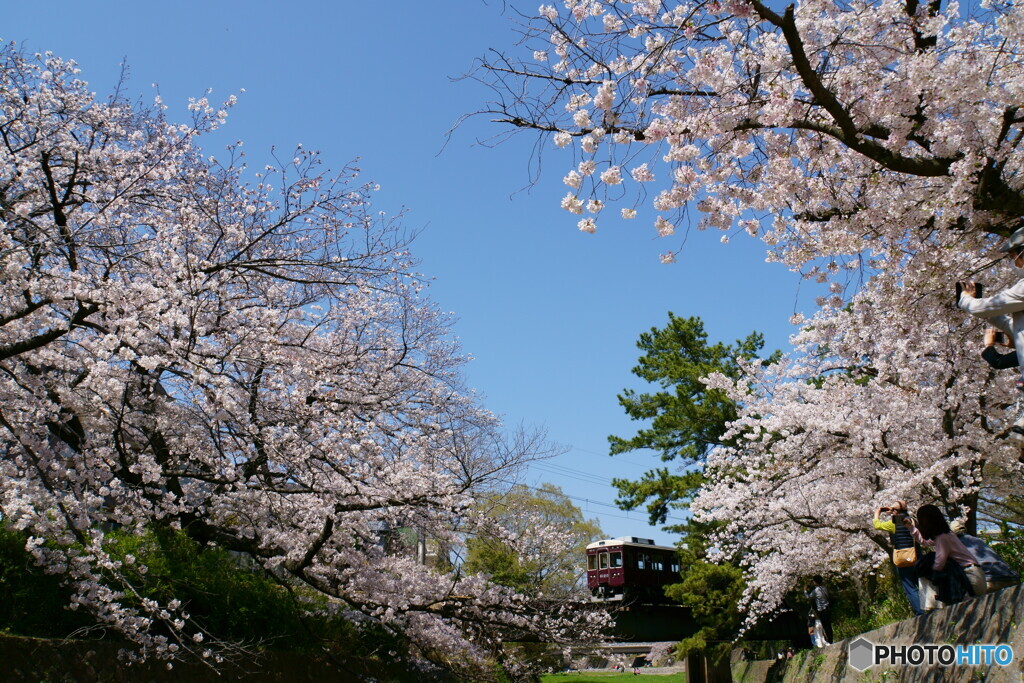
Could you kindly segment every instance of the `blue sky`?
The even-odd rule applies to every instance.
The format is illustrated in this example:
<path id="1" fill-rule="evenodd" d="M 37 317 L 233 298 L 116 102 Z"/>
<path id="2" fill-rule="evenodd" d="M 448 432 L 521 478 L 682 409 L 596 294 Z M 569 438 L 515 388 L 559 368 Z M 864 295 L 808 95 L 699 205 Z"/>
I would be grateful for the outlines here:
<path id="1" fill-rule="evenodd" d="M 723 246 L 717 233 L 691 233 L 676 265 L 660 265 L 657 254 L 680 246 L 681 236 L 657 239 L 649 221 L 606 221 L 594 236 L 577 232 L 576 217 L 558 208 L 572 153 L 552 147 L 544 152 L 540 185 L 527 189 L 533 139 L 523 135 L 496 147 L 476 143 L 504 131 L 484 118 L 469 119 L 445 145 L 445 134 L 459 117 L 481 107 L 489 93 L 471 80 L 453 81 L 489 49 L 514 50 L 513 24 L 499 0 L 457 0 L 450 2 L 271 2 L 266 0 L 164 3 L 56 0 L 43 6 L 25 2 L 7 3 L 0 38 L 78 61 L 85 81 L 102 97 L 117 83 L 122 60 L 131 67 L 127 92 L 151 100 L 155 82 L 173 120 L 185 120 L 187 100 L 213 88 L 213 102 L 245 89 L 224 130 L 226 138 L 244 140 L 252 166 L 266 159 L 272 145 L 288 151 L 298 143 L 321 151 L 326 165 L 337 169 L 358 156 L 364 179 L 381 184 L 375 208 L 394 214 L 405 209 L 405 226 L 422 232 L 412 247 L 424 273 L 434 279 L 430 296 L 458 319 L 453 330 L 473 359 L 467 369 L 467 383 L 485 396 L 485 405 L 509 423 L 543 428 L 569 452 L 530 469 L 523 483 L 560 485 L 590 517 L 597 517 L 608 536 L 636 535 L 671 544 L 673 537 L 647 525 L 645 514 L 612 509 L 611 477 L 635 478 L 660 461 L 647 453 L 607 456 L 607 435 L 630 436 L 635 429 L 615 400 L 624 387 L 642 387 L 629 372 L 637 358 L 636 339 L 641 332 L 667 322 L 667 313 L 702 316 L 712 340 L 733 341 L 756 329 L 765 333 L 769 348 L 788 349 L 789 317 L 796 310 L 810 311 L 809 287 L 779 265 L 766 264 L 761 244 L 741 236 Z M 511 3 L 531 14 L 540 1 Z"/>

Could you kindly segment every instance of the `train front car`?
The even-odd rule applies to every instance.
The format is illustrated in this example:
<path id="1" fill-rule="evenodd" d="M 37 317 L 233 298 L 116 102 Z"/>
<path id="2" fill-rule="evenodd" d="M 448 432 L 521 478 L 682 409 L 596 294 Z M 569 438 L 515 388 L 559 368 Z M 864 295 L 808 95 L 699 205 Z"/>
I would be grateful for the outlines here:
<path id="1" fill-rule="evenodd" d="M 663 587 L 680 580 L 680 566 L 676 548 L 655 545 L 653 540 L 634 537 L 623 537 L 598 541 L 587 545 L 587 584 L 595 600 L 635 602 L 665 602 Z"/>

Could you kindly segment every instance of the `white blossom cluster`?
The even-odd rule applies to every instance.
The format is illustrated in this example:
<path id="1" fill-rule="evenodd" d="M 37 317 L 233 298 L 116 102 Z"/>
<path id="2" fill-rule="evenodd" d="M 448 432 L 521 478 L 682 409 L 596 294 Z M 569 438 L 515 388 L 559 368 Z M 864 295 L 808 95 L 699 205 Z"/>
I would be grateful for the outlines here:
<path id="1" fill-rule="evenodd" d="M 622 2 L 618 0 L 566 0 L 558 5 L 544 5 L 524 35 L 523 48 L 545 54 L 545 62 L 502 55 L 501 61 L 482 63 L 482 77 L 505 96 L 484 110 L 499 121 L 551 135 L 556 146 L 574 151 L 573 167 L 592 164 L 591 183 L 567 182 L 573 190 L 561 205 L 574 214 L 590 198 L 648 203 L 656 211 L 654 235 L 671 236 L 662 223 L 759 235 L 772 249 L 771 257 L 797 269 L 817 257 L 859 253 L 866 239 L 883 232 L 895 237 L 908 226 L 972 228 L 1005 233 L 1005 222 L 1024 213 L 1020 174 L 1024 73 L 1019 59 L 1024 12 L 1017 4 L 988 0 L 963 11 L 957 3 L 927 5 L 878 1 L 851 5 L 830 0 L 807 0 L 787 9 L 757 0 L 677 2 Z"/>

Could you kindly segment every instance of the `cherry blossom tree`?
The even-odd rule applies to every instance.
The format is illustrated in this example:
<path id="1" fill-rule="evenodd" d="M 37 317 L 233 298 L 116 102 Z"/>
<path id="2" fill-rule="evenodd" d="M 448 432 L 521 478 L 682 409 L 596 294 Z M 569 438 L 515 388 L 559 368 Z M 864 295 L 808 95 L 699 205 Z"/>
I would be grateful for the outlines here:
<path id="1" fill-rule="evenodd" d="M 727 391 L 742 408 L 726 437 L 733 441 L 710 454 L 705 472 L 709 483 L 698 493 L 692 508 L 699 520 L 723 524 L 712 541 L 722 557 L 738 558 L 749 574 L 745 601 L 751 620 L 775 608 L 802 578 L 816 574 L 846 574 L 862 576 L 888 563 L 889 539 L 870 525 L 873 509 L 903 498 L 914 508 L 925 503 L 939 504 L 950 518 L 963 518 L 973 527 L 977 517 L 979 488 L 1005 471 L 1021 474 L 1020 447 L 1004 438 L 1013 418 L 1015 372 L 996 374 L 980 360 L 980 327 L 962 324 L 943 295 L 923 295 L 920 302 L 908 301 L 906 288 L 894 286 L 894 278 L 908 275 L 906 271 L 880 274 L 842 306 L 826 304 L 794 338 L 797 350 L 777 366 L 747 365 L 745 375 L 737 380 L 713 374 L 708 385 Z M 930 321 L 919 310 L 932 308 Z"/>
<path id="2" fill-rule="evenodd" d="M 241 142 L 228 146 L 221 159 L 207 155 L 197 142 L 222 124 L 234 99 L 217 108 L 204 97 L 190 103 L 191 121 L 182 125 L 166 120 L 163 105 L 137 106 L 118 96 L 101 102 L 79 78 L 75 64 L 49 54 L 28 56 L 9 44 L 0 51 L 0 479 L 0 513 L 5 524 L 30 534 L 29 547 L 40 564 L 74 583 L 74 603 L 160 657 L 221 654 L 177 599 L 161 605 L 138 595 L 146 568 L 110 553 L 109 532 L 140 533 L 156 525 L 181 529 L 194 539 L 236 552 L 324 606 L 357 623 L 370 621 L 411 640 L 422 657 L 449 666 L 476 666 L 500 650 L 503 637 L 527 632 L 555 642 L 579 635 L 601 620 L 541 614 L 525 597 L 476 577 L 436 571 L 383 550 L 381 531 L 406 524 L 442 540 L 467 523 L 476 492 L 501 484 L 525 461 L 545 455 L 545 443 L 526 433 L 509 438 L 460 381 L 460 352 L 447 335 L 447 319 L 427 300 L 398 221 L 371 211 L 372 185 L 359 184 L 355 167 L 325 172 L 317 155 L 302 148 L 257 171 L 247 168 Z"/>
<path id="3" fill-rule="evenodd" d="M 1020 8 L 1010 3 L 982 2 L 966 17 L 957 3 L 875 2 L 855 4 L 810 0 L 777 11 L 758 0 L 702 0 L 695 2 L 565 0 L 564 9 L 542 4 L 538 17 L 522 22 L 522 54 L 493 53 L 474 75 L 493 89 L 496 98 L 480 112 L 505 125 L 541 133 L 541 141 L 572 149 L 575 157 L 564 179 L 569 188 L 561 206 L 582 217 L 579 229 L 590 232 L 611 219 L 603 211 L 613 200 L 627 219 L 635 216 L 642 200 L 652 194 L 656 234 L 669 237 L 680 225 L 759 234 L 772 248 L 772 257 L 797 268 L 815 259 L 859 253 L 880 236 L 899 236 L 905 231 L 975 231 L 1008 234 L 1024 212 L 1020 165 L 1022 67 L 1018 58 L 1022 20 Z"/>
<path id="4" fill-rule="evenodd" d="M 849 3 L 809 0 L 782 8 L 755 0 L 699 0 L 695 2 L 568 0 L 522 20 L 521 54 L 492 53 L 474 74 L 496 95 L 482 111 L 511 132 L 532 131 L 547 155 L 569 155 L 562 208 L 581 217 L 577 227 L 588 234 L 614 221 L 607 207 L 615 203 L 623 220 L 650 212 L 655 234 L 672 242 L 660 259 L 671 263 L 679 250 L 678 228 L 749 234 L 764 241 L 769 258 L 829 288 L 810 316 L 796 315 L 795 351 L 776 366 L 747 363 L 739 380 L 712 374 L 707 386 L 728 392 L 740 413 L 706 463 L 709 482 L 693 503 L 698 519 L 725 525 L 713 541 L 721 554 L 739 558 L 749 575 L 745 603 L 752 620 L 777 606 L 802 575 L 872 571 L 886 561 L 886 539 L 869 524 L 872 510 L 897 498 L 941 504 L 949 514 L 975 521 L 979 491 L 992 476 L 1020 475 L 1019 450 L 1003 440 L 1015 395 L 1010 375 L 995 375 L 978 359 L 980 327 L 952 306 L 952 281 L 992 266 L 987 251 L 1024 222 L 1024 183 L 1021 178 L 1022 9 L 1009 3 L 882 2 Z M 999 265 L 984 276 L 990 289 L 1013 281 L 1009 270 Z"/>

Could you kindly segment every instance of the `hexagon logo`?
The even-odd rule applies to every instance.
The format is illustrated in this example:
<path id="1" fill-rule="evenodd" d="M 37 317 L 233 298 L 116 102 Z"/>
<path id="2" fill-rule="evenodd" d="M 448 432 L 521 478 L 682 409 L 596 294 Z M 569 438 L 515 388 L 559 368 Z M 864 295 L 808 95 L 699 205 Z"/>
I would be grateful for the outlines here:
<path id="1" fill-rule="evenodd" d="M 862 637 L 860 637 L 850 643 L 848 650 L 848 664 L 855 669 L 859 671 L 863 671 L 875 664 L 874 659 L 874 644 Z"/>

